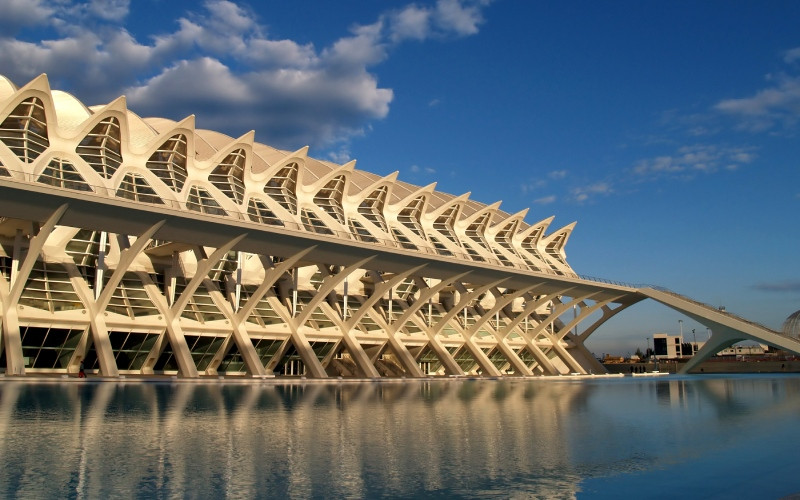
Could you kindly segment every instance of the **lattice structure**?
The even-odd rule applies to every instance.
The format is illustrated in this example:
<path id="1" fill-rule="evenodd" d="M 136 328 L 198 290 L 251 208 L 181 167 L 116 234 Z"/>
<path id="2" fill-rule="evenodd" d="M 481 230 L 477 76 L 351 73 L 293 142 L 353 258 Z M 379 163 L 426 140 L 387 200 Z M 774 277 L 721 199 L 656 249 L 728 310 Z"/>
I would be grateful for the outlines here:
<path id="1" fill-rule="evenodd" d="M 564 249 L 575 224 L 547 233 L 552 217 L 531 225 L 524 221 L 526 211 L 511 215 L 492 205 L 398 181 L 396 173 L 385 177 L 309 157 L 307 148 L 285 152 L 253 141 L 253 133 L 234 139 L 215 132 L 195 130 L 192 117 L 179 122 L 159 118 L 141 119 L 126 108 L 124 99 L 89 109 L 68 94 L 52 92 L 44 74 L 20 89 L 0 76 L 0 312 L 2 321 L 0 366 L 9 376 L 30 373 L 75 373 L 80 363 L 101 374 L 202 376 L 421 377 L 436 375 L 533 376 L 604 371 L 584 346 L 585 339 L 610 317 L 646 297 L 631 287 L 582 279 L 569 267 Z"/>

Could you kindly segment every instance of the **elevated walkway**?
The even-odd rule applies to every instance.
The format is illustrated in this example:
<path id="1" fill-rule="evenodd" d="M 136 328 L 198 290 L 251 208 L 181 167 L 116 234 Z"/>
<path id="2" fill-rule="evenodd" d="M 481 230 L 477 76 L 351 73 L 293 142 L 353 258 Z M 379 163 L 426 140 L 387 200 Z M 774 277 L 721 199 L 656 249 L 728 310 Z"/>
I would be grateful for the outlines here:
<path id="1" fill-rule="evenodd" d="M 780 349 L 800 354 L 800 340 L 790 337 L 759 324 L 730 313 L 670 291 L 648 287 L 637 289 L 640 293 L 686 315 L 709 328 L 712 333 L 711 337 L 704 345 L 681 370 L 680 373 L 688 373 L 703 361 L 711 357 L 721 350 L 743 340 L 750 340 L 770 345 Z"/>

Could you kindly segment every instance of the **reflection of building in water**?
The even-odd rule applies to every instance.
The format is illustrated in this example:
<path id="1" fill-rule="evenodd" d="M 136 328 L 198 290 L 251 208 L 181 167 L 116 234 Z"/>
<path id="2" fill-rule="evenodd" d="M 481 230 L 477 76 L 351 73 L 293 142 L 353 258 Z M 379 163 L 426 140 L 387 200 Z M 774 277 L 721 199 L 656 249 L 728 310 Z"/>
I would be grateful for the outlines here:
<path id="1" fill-rule="evenodd" d="M 565 247 L 575 224 L 551 230 L 552 217 L 529 225 L 526 211 L 511 214 L 474 200 L 399 181 L 396 174 L 381 176 L 308 156 L 308 148 L 285 152 L 254 141 L 254 132 L 235 139 L 213 131 L 195 129 L 193 116 L 179 122 L 158 118 L 143 119 L 128 110 L 124 99 L 89 108 L 67 93 L 51 90 L 44 74 L 21 88 L 0 76 L 0 366 L 8 374 L 77 373 L 81 365 L 104 376 L 165 374 L 193 378 L 205 375 L 394 378 L 421 378 L 427 375 L 551 375 L 605 371 L 583 344 L 602 324 L 631 305 L 651 296 L 670 306 L 721 322 L 723 334 L 772 335 L 770 342 L 785 343 L 773 332 L 665 292 L 578 276 L 566 261 Z M 799 349 L 800 343 L 794 340 L 784 348 Z"/>
<path id="2" fill-rule="evenodd" d="M 562 444 L 566 439 L 561 422 L 585 404 L 585 385 L 542 385 L 534 387 L 512 382 L 503 385 L 447 382 L 424 382 L 384 385 L 231 386 L 180 384 L 100 384 L 96 386 L 4 384 L 0 409 L 0 430 L 15 429 L 0 442 L 0 456 L 16 458 L 0 472 L 0 484 L 31 484 L 31 493 L 49 481 L 51 491 L 66 491 L 88 498 L 146 495 L 158 491 L 174 497 L 190 491 L 214 497 L 226 492 L 235 497 L 366 497 L 372 491 L 383 491 L 385 496 L 409 496 L 420 491 L 492 491 L 496 480 L 506 485 L 513 476 L 536 474 L 542 481 L 519 485 L 519 492 L 548 497 L 573 496 L 580 477 L 571 472 L 570 452 Z M 50 416 L 44 433 L 41 421 L 24 418 L 34 410 Z M 22 488 L 18 489 L 20 496 L 37 497 Z M 38 453 L 30 453 L 33 442 Z M 51 440 L 52 449 L 42 445 Z"/>
<path id="3" fill-rule="evenodd" d="M 156 497 L 412 497 L 424 492 L 443 495 L 560 498 L 575 496 L 583 479 L 643 470 L 659 459 L 669 463 L 743 427 L 740 419 L 796 415 L 800 381 L 702 379 L 694 380 L 615 381 L 606 384 L 512 380 L 496 381 L 422 381 L 413 383 L 276 385 L 158 384 L 28 384 L 8 382 L 0 385 L 0 452 L 5 464 L 0 470 L 0 496 L 35 498 L 48 490 L 52 496 L 92 498 L 145 496 Z M 690 415 L 692 426 L 677 415 Z M 676 450 L 669 443 L 687 443 Z"/>

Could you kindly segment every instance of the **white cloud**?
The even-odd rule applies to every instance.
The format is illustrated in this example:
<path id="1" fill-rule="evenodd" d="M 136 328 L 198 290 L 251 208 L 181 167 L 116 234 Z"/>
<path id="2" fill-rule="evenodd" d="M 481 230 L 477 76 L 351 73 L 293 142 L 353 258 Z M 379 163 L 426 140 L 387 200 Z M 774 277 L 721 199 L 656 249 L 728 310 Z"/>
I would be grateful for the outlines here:
<path id="1" fill-rule="evenodd" d="M 784 61 L 788 64 L 792 63 L 796 61 L 800 60 L 800 46 L 786 51 L 784 54 Z"/>
<path id="2" fill-rule="evenodd" d="M 475 35 L 479 30 L 479 25 L 484 22 L 482 9 L 489 4 L 490 0 L 438 0 L 435 6 L 429 7 L 412 4 L 391 12 L 386 15 L 389 32 L 389 39 L 394 42 L 399 42 L 405 40 L 416 40 L 421 41 L 431 37 L 464 36 Z"/>
<path id="3" fill-rule="evenodd" d="M 430 35 L 430 25 L 431 11 L 416 5 L 410 5 L 389 15 L 391 32 L 390 37 L 393 41 L 400 41 L 406 39 L 423 40 Z"/>
<path id="4" fill-rule="evenodd" d="M 558 198 L 554 195 L 548 195 L 550 196 L 541 197 L 534 200 L 533 201 L 534 204 L 545 205 L 554 203 L 557 199 Z"/>
<path id="5" fill-rule="evenodd" d="M 16 29 L 23 27 L 48 24 L 56 9 L 50 6 L 43 0 L 3 0 L 0 4 L 0 33 L 8 33 Z"/>
<path id="6" fill-rule="evenodd" d="M 759 132 L 773 128 L 777 125 L 794 126 L 800 117 L 800 77 L 782 76 L 778 77 L 777 85 L 761 90 L 751 97 L 730 99 L 723 100 L 716 104 L 714 109 L 723 113 L 736 117 L 740 120 L 738 128 L 755 132 Z"/>
<path id="7" fill-rule="evenodd" d="M 751 163 L 757 156 L 753 148 L 737 147 L 727 147 L 705 144 L 695 144 L 697 145 L 679 147 L 673 155 L 665 155 L 641 160 L 634 165 L 633 172 L 639 177 L 653 179 L 671 175 L 690 176 L 697 172 L 712 173 L 722 169 L 734 170 L 745 164 Z"/>
<path id="8" fill-rule="evenodd" d="M 548 177 L 553 180 L 559 180 L 564 179 L 567 175 L 568 174 L 567 170 L 558 170 L 552 171 L 548 173 Z"/>
<path id="9" fill-rule="evenodd" d="M 410 167 L 410 171 L 415 174 L 419 174 L 421 173 L 427 175 L 431 175 L 436 173 L 436 169 L 429 167 L 422 167 L 418 165 L 415 164 Z"/>
<path id="10" fill-rule="evenodd" d="M 524 183 L 520 183 L 520 188 L 524 194 L 540 189 L 546 186 L 547 182 L 542 179 L 536 179 Z"/>
<path id="11" fill-rule="evenodd" d="M 91 0 L 88 5 L 88 9 L 91 14 L 99 18 L 111 21 L 118 21 L 124 19 L 128 14 L 130 0 Z"/>
<path id="12" fill-rule="evenodd" d="M 613 191 L 611 185 L 606 182 L 597 182 L 589 185 L 573 188 L 570 193 L 572 200 L 579 203 L 587 202 L 592 197 L 599 195 L 610 195 Z"/>
<path id="13" fill-rule="evenodd" d="M 488 4 L 488 2 L 480 2 L 476 4 L 470 4 L 456 0 L 438 0 L 436 7 L 435 21 L 445 32 L 451 32 L 458 35 L 471 35 L 478 32 L 478 25 L 482 23 L 481 7 Z"/>
<path id="14" fill-rule="evenodd" d="M 388 58 L 390 48 L 405 40 L 422 40 L 449 35 L 464 36 L 474 34 L 483 21 L 482 10 L 489 2 L 477 0 L 439 0 L 435 7 L 411 5 L 381 15 L 372 24 L 358 25 L 326 47 L 271 37 L 254 12 L 230 0 L 206 0 L 200 10 L 188 12 L 173 22 L 162 20 L 162 27 L 174 26 L 173 31 L 162 31 L 146 40 L 138 39 L 124 24 L 132 9 L 145 8 L 128 0 L 51 0 L 1 0 L 0 9 L 0 65 L 4 74 L 20 86 L 44 71 L 49 75 L 53 87 L 71 92 L 88 105 L 105 103 L 125 93 L 132 110 L 142 115 L 178 119 L 196 113 L 198 126 L 217 129 L 235 136 L 255 128 L 260 141 L 291 149 L 307 144 L 346 152 L 348 139 L 365 133 L 370 121 L 386 118 L 394 95 L 391 89 L 380 87 L 370 68 Z M 46 40 L 28 40 L 4 28 L 11 21 L 15 27 L 38 25 L 50 27 L 57 34 Z"/>

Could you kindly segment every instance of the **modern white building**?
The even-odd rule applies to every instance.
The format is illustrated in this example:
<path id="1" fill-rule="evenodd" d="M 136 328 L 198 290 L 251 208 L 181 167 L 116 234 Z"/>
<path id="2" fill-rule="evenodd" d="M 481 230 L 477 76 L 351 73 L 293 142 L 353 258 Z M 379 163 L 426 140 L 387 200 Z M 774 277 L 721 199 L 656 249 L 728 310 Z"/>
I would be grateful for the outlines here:
<path id="1" fill-rule="evenodd" d="M 653 348 L 654 356 L 658 359 L 678 359 L 684 357 L 684 354 L 682 349 L 683 341 L 682 337 L 679 335 L 671 335 L 664 333 L 655 333 L 653 336 Z M 687 357 L 692 356 L 691 351 L 685 355 Z"/>
<path id="2" fill-rule="evenodd" d="M 526 222 L 527 210 L 512 214 L 500 210 L 500 202 L 487 204 L 399 180 L 396 173 L 386 176 L 309 157 L 307 147 L 287 152 L 254 141 L 252 132 L 236 139 L 214 131 L 195 129 L 193 116 L 177 122 L 161 118 L 142 119 L 127 108 L 124 96 L 106 105 L 88 107 L 67 93 L 51 90 L 45 74 L 20 88 L 0 76 L 0 368 L 6 376 L 42 373 L 76 373 L 80 366 L 105 376 L 158 375 L 200 376 L 415 377 L 446 375 L 526 376 L 604 371 L 583 344 L 608 319 L 641 300 L 652 298 L 705 322 L 715 332 L 712 343 L 720 348 L 742 339 L 759 339 L 797 352 L 800 341 L 670 292 L 578 276 L 567 262 L 565 248 L 575 223 L 552 229 L 552 216 L 534 223 Z"/>

